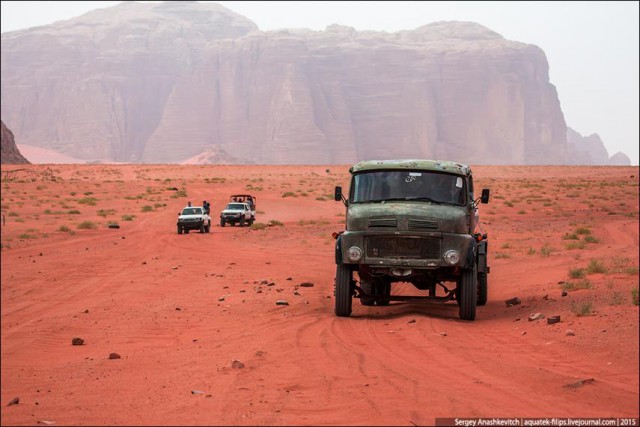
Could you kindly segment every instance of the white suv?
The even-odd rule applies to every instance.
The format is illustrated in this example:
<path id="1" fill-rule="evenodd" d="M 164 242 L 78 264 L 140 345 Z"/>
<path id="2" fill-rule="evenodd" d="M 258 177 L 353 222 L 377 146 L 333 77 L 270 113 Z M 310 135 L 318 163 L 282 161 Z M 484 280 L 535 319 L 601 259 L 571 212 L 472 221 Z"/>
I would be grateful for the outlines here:
<path id="1" fill-rule="evenodd" d="M 190 230 L 198 230 L 202 233 L 210 233 L 211 219 L 204 208 L 199 206 L 187 206 L 178 214 L 177 229 L 177 233 L 182 234 L 183 230 L 185 234 L 188 234 Z"/>

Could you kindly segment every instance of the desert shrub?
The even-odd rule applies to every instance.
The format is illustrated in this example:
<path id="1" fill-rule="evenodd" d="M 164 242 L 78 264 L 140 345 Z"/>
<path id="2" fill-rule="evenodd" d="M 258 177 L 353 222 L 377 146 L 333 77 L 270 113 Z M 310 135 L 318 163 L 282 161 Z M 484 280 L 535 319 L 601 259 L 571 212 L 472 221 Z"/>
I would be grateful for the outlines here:
<path id="1" fill-rule="evenodd" d="M 106 216 L 115 214 L 116 211 L 113 209 L 102 209 L 97 211 L 97 215 L 106 218 Z"/>
<path id="2" fill-rule="evenodd" d="M 530 247 L 528 250 L 527 254 L 530 255 L 534 255 L 536 253 L 536 249 Z"/>
<path id="3" fill-rule="evenodd" d="M 579 240 L 579 238 L 577 234 L 575 233 L 567 233 L 562 237 L 564 241 L 565 240 Z"/>
<path id="4" fill-rule="evenodd" d="M 77 226 L 78 229 L 96 229 L 97 227 L 97 226 L 94 222 L 90 221 L 84 221 Z"/>
<path id="5" fill-rule="evenodd" d="M 270 220 L 268 224 L 268 226 L 282 226 L 285 225 L 281 222 L 277 220 Z"/>
<path id="6" fill-rule="evenodd" d="M 23 233 L 18 236 L 21 239 L 32 239 L 36 238 L 36 237 L 27 233 Z"/>
<path id="7" fill-rule="evenodd" d="M 69 227 L 65 225 L 61 225 L 58 230 L 62 232 L 69 232 L 70 230 L 70 228 Z"/>
<path id="8" fill-rule="evenodd" d="M 18 213 L 14 212 L 9 212 L 8 215 L 10 217 L 18 217 L 19 215 Z"/>
<path id="9" fill-rule="evenodd" d="M 78 202 L 80 204 L 85 204 L 91 206 L 95 206 L 97 201 L 97 199 L 93 197 L 84 197 L 86 198 L 79 199 Z"/>
<path id="10" fill-rule="evenodd" d="M 636 306 L 640 305 L 639 304 L 639 296 L 638 287 L 635 287 L 631 289 L 631 296 L 632 304 Z"/>
<path id="11" fill-rule="evenodd" d="M 78 210 L 71 210 L 67 212 L 68 214 L 77 215 L 77 214 L 81 214 L 82 213 Z"/>
<path id="12" fill-rule="evenodd" d="M 509 254 L 498 252 L 497 251 L 494 257 L 496 259 L 508 259 L 512 257 Z"/>
<path id="13" fill-rule="evenodd" d="M 607 270 L 602 261 L 598 260 L 592 259 L 589 263 L 587 267 L 587 273 L 590 274 L 606 273 L 608 271 Z"/>
<path id="14" fill-rule="evenodd" d="M 584 239 L 584 242 L 589 243 L 599 243 L 600 241 L 599 239 L 594 236 L 590 235 L 586 235 Z"/>
<path id="15" fill-rule="evenodd" d="M 122 217 L 121 217 L 123 221 L 131 221 L 137 216 L 129 214 L 124 214 L 126 215 L 122 215 Z"/>
<path id="16" fill-rule="evenodd" d="M 620 305 L 624 303 L 624 298 L 623 293 L 614 291 L 611 296 L 611 305 Z"/>
<path id="17" fill-rule="evenodd" d="M 502 244 L 501 248 L 503 249 L 507 249 L 510 248 L 510 243 L 507 242 L 507 243 Z"/>
<path id="18" fill-rule="evenodd" d="M 289 197 L 297 197 L 297 195 L 293 192 L 286 192 L 282 194 L 282 198 Z"/>
<path id="19" fill-rule="evenodd" d="M 583 241 L 574 241 L 567 243 L 565 246 L 567 250 L 579 249 L 583 249 L 586 247 L 586 243 Z"/>
<path id="20" fill-rule="evenodd" d="M 585 316 L 589 315 L 593 313 L 594 308 L 591 302 L 584 302 L 579 304 L 573 303 L 571 306 L 571 311 L 577 316 Z"/>
<path id="21" fill-rule="evenodd" d="M 587 289 L 592 289 L 592 285 L 590 281 L 588 279 L 584 278 L 576 282 L 564 282 L 562 285 L 562 289 L 566 291 L 570 290 Z"/>
<path id="22" fill-rule="evenodd" d="M 577 229 L 576 228 L 575 232 L 580 235 L 587 235 L 591 234 L 591 230 L 585 227 L 581 227 Z"/>
<path id="23" fill-rule="evenodd" d="M 583 278 L 585 277 L 585 270 L 582 268 L 571 268 L 569 272 L 569 277 L 574 279 Z"/>
<path id="24" fill-rule="evenodd" d="M 262 230 L 268 227 L 267 224 L 254 222 L 250 227 L 250 229 L 255 230 Z"/>
<path id="25" fill-rule="evenodd" d="M 141 211 L 144 212 L 153 212 L 154 210 L 154 208 L 153 207 L 149 205 L 146 205 L 142 207 Z"/>
<path id="26" fill-rule="evenodd" d="M 550 256 L 553 250 L 553 248 L 548 245 L 545 244 L 540 250 L 540 252 L 541 256 L 546 257 Z"/>

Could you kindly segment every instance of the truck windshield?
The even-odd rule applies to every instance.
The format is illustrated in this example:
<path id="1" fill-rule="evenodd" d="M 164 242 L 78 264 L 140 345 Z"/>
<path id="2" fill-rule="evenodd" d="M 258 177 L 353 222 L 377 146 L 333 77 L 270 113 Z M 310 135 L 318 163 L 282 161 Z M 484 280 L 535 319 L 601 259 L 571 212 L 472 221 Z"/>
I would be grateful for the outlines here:
<path id="1" fill-rule="evenodd" d="M 465 205 L 467 191 L 464 179 L 457 175 L 426 171 L 376 171 L 358 173 L 353 176 L 350 195 L 352 203 L 361 203 L 404 200 L 414 200 L 457 205 Z"/>
<path id="2" fill-rule="evenodd" d="M 182 215 L 190 215 L 201 214 L 202 212 L 201 208 L 186 208 L 182 210 Z"/>
<path id="3" fill-rule="evenodd" d="M 228 204 L 226 208 L 228 210 L 244 210 L 245 206 L 244 204 L 238 203 L 230 203 L 232 204 Z"/>

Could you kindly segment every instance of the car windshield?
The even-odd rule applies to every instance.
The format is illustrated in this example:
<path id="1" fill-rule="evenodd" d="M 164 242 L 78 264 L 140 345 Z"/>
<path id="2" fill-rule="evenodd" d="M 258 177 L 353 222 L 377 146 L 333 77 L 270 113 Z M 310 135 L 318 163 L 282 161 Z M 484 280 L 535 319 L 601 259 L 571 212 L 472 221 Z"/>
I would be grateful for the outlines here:
<path id="1" fill-rule="evenodd" d="M 228 204 L 226 209 L 229 210 L 244 210 L 244 204 L 238 203 L 231 203 L 229 204 Z"/>
<path id="2" fill-rule="evenodd" d="M 182 212 L 182 215 L 192 215 L 201 214 L 202 212 L 201 208 L 184 208 Z"/>
<path id="3" fill-rule="evenodd" d="M 404 200 L 414 200 L 459 205 L 464 205 L 466 201 L 466 189 L 464 181 L 460 176 L 452 174 L 427 171 L 376 171 L 358 173 L 353 176 L 350 195 L 352 203 L 360 203 Z"/>

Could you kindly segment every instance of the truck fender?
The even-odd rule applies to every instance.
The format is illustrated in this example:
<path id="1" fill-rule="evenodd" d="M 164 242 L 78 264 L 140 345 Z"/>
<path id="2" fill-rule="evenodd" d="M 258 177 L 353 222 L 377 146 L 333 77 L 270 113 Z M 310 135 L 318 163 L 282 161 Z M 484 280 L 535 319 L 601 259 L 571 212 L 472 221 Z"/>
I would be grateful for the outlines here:
<path id="1" fill-rule="evenodd" d="M 342 264 L 342 244 L 341 237 L 343 236 L 338 236 L 336 239 L 335 255 L 335 259 L 336 265 Z"/>

